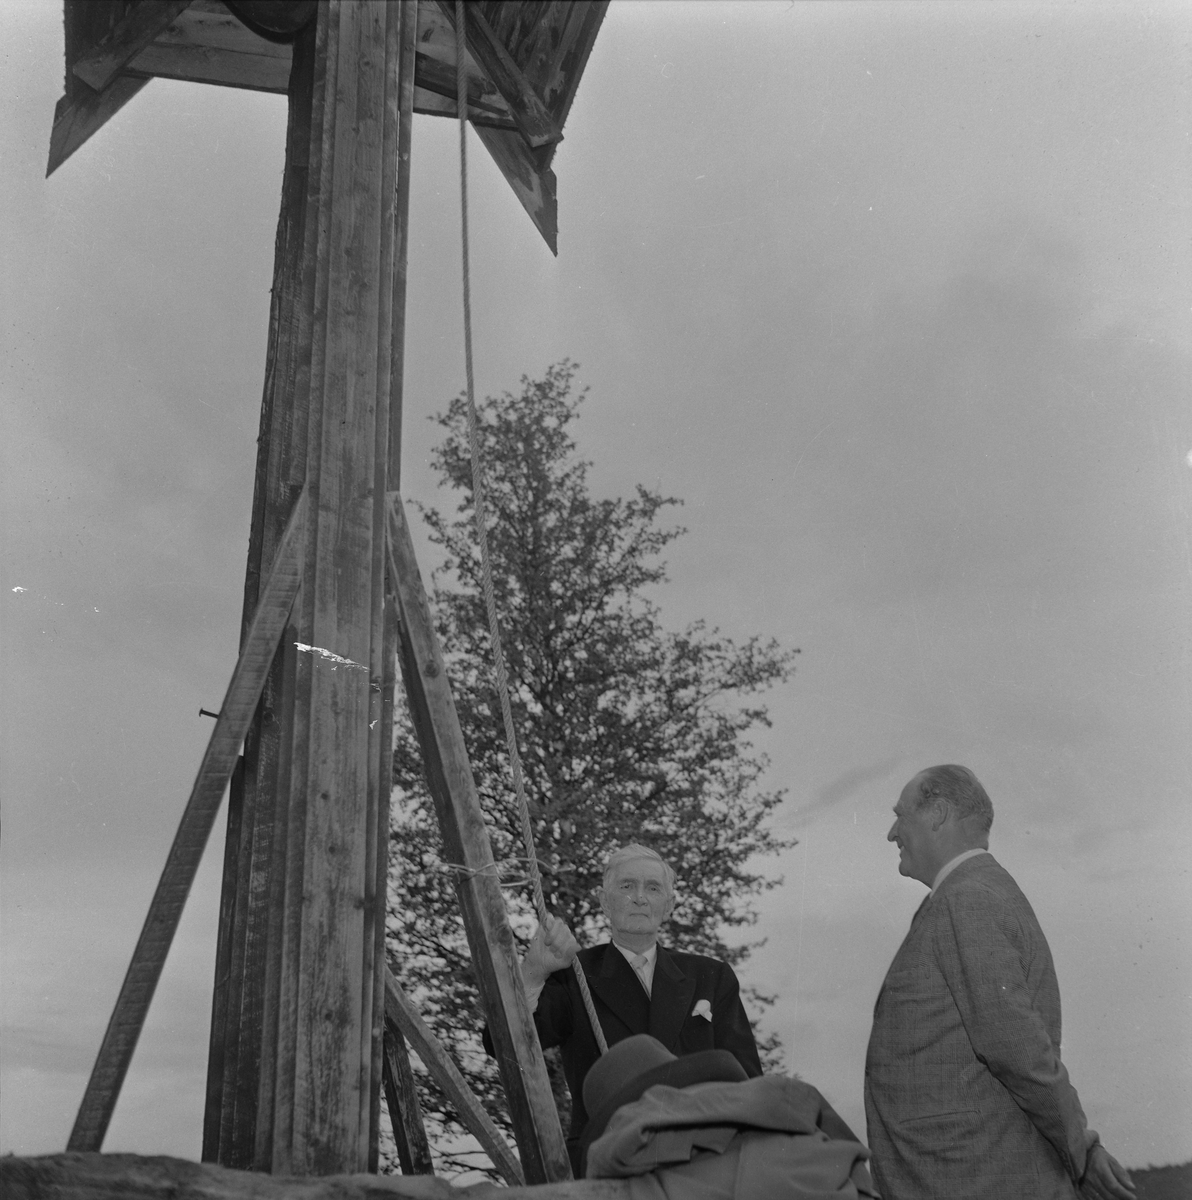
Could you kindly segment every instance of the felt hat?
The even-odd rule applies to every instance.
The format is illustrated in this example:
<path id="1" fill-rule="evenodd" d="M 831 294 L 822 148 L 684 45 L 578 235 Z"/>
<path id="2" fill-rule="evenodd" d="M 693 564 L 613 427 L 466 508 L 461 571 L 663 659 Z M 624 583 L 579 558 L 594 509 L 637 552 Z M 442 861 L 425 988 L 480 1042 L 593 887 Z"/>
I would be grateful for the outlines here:
<path id="1" fill-rule="evenodd" d="M 748 1077 L 744 1069 L 732 1053 L 726 1050 L 710 1050 L 677 1057 L 653 1037 L 643 1034 L 629 1037 L 613 1045 L 589 1070 L 583 1084 L 584 1105 L 590 1116 L 581 1137 L 580 1148 L 585 1160 L 588 1146 L 602 1134 L 617 1109 L 640 1098 L 651 1086 L 662 1085 L 679 1088 L 702 1082 L 744 1082 Z"/>

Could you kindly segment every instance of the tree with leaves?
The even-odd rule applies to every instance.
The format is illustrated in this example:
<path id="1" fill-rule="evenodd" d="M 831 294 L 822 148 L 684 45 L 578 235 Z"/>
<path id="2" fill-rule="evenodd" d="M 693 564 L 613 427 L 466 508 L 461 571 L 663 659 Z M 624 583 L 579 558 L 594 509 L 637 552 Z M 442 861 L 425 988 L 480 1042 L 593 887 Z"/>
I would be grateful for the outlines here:
<path id="1" fill-rule="evenodd" d="M 767 711 L 754 697 L 793 674 L 793 652 L 756 635 L 739 644 L 699 621 L 681 632 L 667 632 L 649 592 L 667 578 L 661 552 L 685 531 L 659 522 L 676 501 L 639 485 L 633 498 L 597 499 L 588 492 L 589 463 L 578 456 L 572 430 L 587 392 L 574 390 L 576 366 L 565 359 L 536 380 L 523 379 L 520 394 L 485 399 L 478 412 L 492 571 L 514 716 L 547 908 L 572 927 L 583 946 L 601 939 L 603 919 L 596 896 L 604 860 L 619 845 L 635 840 L 656 849 L 676 872 L 676 905 L 664 940 L 670 945 L 739 965 L 759 943 L 728 944 L 726 934 L 754 923 L 753 898 L 779 881 L 755 872 L 755 861 L 789 846 L 766 821 L 784 793 L 763 786 L 767 760 L 748 742 L 749 731 L 768 724 Z M 495 1065 L 481 1049 L 482 1011 L 450 870 L 443 863 L 440 835 L 412 723 L 404 713 L 396 732 L 388 948 L 391 964 L 498 1123 L 509 1126 Z M 526 888 L 523 846 L 495 684 L 475 536 L 466 400 L 460 396 L 436 419 L 446 432 L 431 461 L 442 483 L 460 496 L 454 515 L 424 506 L 420 512 L 446 559 L 433 576 L 432 604 L 458 711 L 517 937 L 528 942 L 536 923 Z M 476 1157 L 459 1151 L 462 1130 L 447 1102 L 424 1075 L 425 1118 L 443 1168 L 477 1167 Z M 554 1053 L 546 1056 L 566 1129 L 570 1103 Z M 773 999 L 744 988 L 746 1003 L 757 1013 Z M 777 1040 L 761 1038 L 762 1061 L 778 1062 Z"/>

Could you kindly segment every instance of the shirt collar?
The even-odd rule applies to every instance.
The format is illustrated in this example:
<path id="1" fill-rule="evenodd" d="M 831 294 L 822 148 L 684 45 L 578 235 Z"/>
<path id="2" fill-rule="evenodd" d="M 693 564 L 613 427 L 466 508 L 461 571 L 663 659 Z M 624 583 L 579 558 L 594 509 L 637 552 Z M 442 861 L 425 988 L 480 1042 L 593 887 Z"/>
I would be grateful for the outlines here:
<path id="1" fill-rule="evenodd" d="M 990 853 L 986 848 L 974 848 L 961 853 L 953 858 L 944 865 L 936 875 L 930 890 L 933 895 L 945 878 L 958 866 L 965 861 L 978 855 Z"/>
<path id="2" fill-rule="evenodd" d="M 628 949 L 615 942 L 611 943 L 618 949 L 628 962 L 632 963 L 633 958 L 640 952 L 646 959 L 646 965 L 652 967 L 656 959 L 658 945 L 656 941 L 653 945 L 645 951 L 639 952 Z"/>

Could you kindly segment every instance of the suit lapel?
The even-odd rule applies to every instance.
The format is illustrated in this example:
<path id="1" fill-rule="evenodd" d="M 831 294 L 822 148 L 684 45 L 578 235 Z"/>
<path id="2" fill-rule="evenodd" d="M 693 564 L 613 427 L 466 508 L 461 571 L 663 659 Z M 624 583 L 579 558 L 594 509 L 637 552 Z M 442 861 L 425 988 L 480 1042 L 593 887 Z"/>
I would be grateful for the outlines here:
<path id="1" fill-rule="evenodd" d="M 649 1014 L 649 1033 L 671 1051 L 676 1052 L 682 1026 L 690 1010 L 696 986 L 696 980 L 686 975 L 672 956 L 659 946 L 653 975 Z"/>
<path id="2" fill-rule="evenodd" d="M 613 943 L 604 943 L 602 958 L 594 973 L 589 976 L 589 987 L 601 1000 L 634 1034 L 647 1032 L 650 1019 L 649 1000 L 639 979 L 625 958 Z"/>

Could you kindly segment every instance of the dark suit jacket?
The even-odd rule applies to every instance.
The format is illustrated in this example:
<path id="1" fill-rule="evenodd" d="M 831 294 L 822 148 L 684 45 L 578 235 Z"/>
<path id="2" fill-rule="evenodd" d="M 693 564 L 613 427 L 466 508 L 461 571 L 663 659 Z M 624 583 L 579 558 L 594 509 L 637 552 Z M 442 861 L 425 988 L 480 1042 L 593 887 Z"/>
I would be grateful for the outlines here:
<path id="1" fill-rule="evenodd" d="M 740 1001 L 738 980 L 729 965 L 712 958 L 658 947 L 650 997 L 622 953 L 608 942 L 578 952 L 605 1037 L 610 1046 L 634 1034 L 649 1034 L 678 1056 L 711 1049 L 728 1049 L 752 1078 L 763 1073 L 750 1024 Z M 582 1092 L 584 1077 L 600 1055 L 572 968 L 551 974 L 540 995 L 534 1019 L 543 1048 L 561 1046 L 564 1070 L 572 1100 L 572 1119 L 568 1145 L 574 1160 L 579 1138 L 587 1121 Z M 713 1019 L 692 1013 L 699 1000 L 708 1000 Z"/>
<path id="2" fill-rule="evenodd" d="M 878 994 L 866 1064 L 865 1099 L 874 1181 L 885 1200 L 1072 1200 L 1094 1139 L 1060 1056 L 1061 1016 L 1058 984 L 1048 944 L 1028 901 L 1009 874 L 987 853 L 960 863 L 919 910 Z"/>

